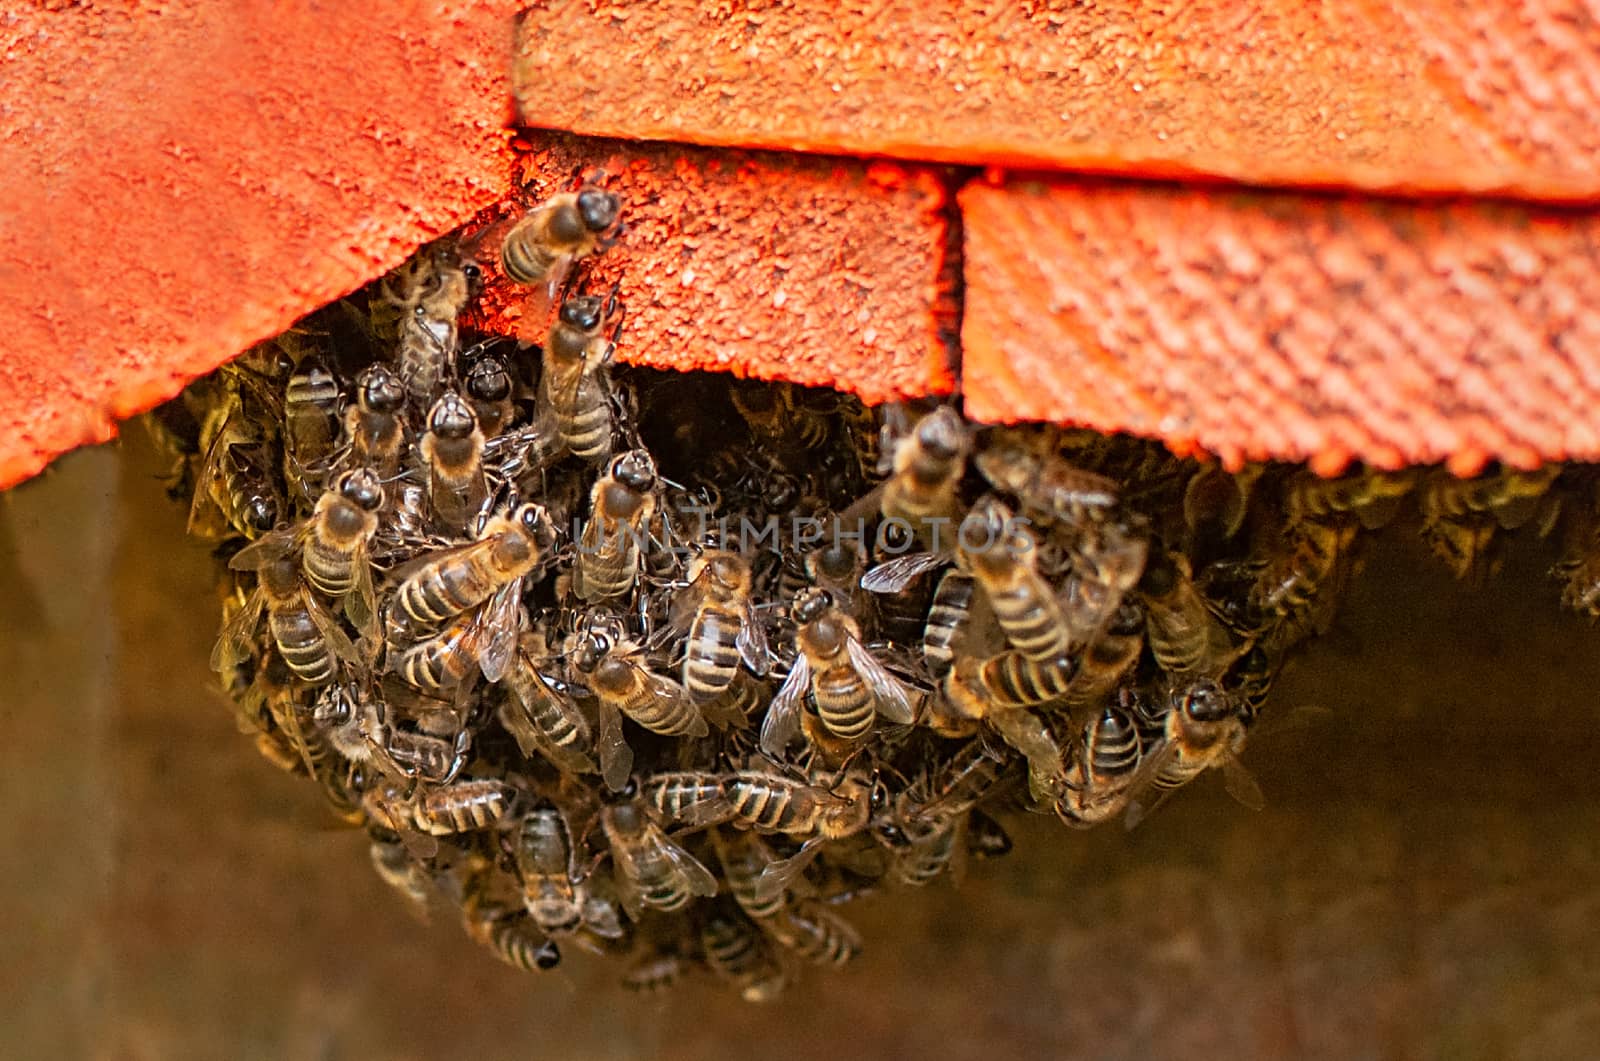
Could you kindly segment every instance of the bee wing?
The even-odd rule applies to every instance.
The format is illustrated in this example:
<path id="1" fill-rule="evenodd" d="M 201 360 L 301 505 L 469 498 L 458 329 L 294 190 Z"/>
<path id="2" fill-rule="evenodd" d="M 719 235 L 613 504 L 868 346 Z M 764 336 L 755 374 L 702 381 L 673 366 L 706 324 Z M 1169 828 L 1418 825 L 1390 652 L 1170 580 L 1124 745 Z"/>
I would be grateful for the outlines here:
<path id="1" fill-rule="evenodd" d="M 361 636 L 369 640 L 376 639 L 380 633 L 379 608 L 373 584 L 371 564 L 367 546 L 363 543 L 357 550 L 353 560 L 355 572 L 355 585 L 344 601 L 344 611 Z"/>
<path id="2" fill-rule="evenodd" d="M 250 642 L 255 638 L 264 602 L 264 592 L 258 588 L 250 596 L 243 607 L 222 629 L 210 657 L 210 666 L 216 673 L 224 673 L 240 662 L 250 654 Z"/>
<path id="3" fill-rule="evenodd" d="M 236 441 L 230 429 L 237 406 L 222 416 L 222 423 L 218 426 L 206 451 L 201 457 L 187 524 L 187 532 L 192 535 L 205 534 L 226 525 L 214 496 L 215 485 L 221 474 L 221 461 L 226 459 L 228 448 Z"/>
<path id="4" fill-rule="evenodd" d="M 632 872 L 632 863 L 628 862 L 625 866 L 619 866 L 619 872 L 614 874 L 618 896 L 628 916 L 636 922 L 640 919 L 644 905 Z M 618 858 L 616 849 L 612 849 L 613 858 L 620 863 L 622 859 Z"/>
<path id="5" fill-rule="evenodd" d="M 1152 800 L 1147 797 L 1151 784 L 1177 754 L 1177 746 L 1164 740 L 1155 748 L 1145 753 L 1139 767 L 1129 781 L 1125 791 L 1124 800 L 1127 808 L 1124 817 L 1125 828 L 1130 831 L 1155 812 L 1176 789 L 1166 789 Z"/>
<path id="6" fill-rule="evenodd" d="M 765 678 L 771 669 L 771 653 L 764 625 L 755 609 L 747 605 L 744 610 L 740 629 L 735 641 L 744 665 L 758 677 Z"/>
<path id="7" fill-rule="evenodd" d="M 302 598 L 308 614 L 320 633 L 327 642 L 330 650 L 336 657 L 349 663 L 362 664 L 364 660 L 354 643 L 342 628 L 334 616 L 306 590 L 301 590 Z"/>
<path id="8" fill-rule="evenodd" d="M 721 796 L 717 796 L 691 804 L 674 816 L 673 822 L 687 830 L 694 830 L 722 824 L 732 819 L 735 813 L 734 807 L 728 799 Z"/>
<path id="9" fill-rule="evenodd" d="M 304 528 L 277 528 L 241 549 L 229 561 L 228 568 L 238 571 L 256 571 L 298 548 L 303 539 Z"/>
<path id="10" fill-rule="evenodd" d="M 899 592 L 908 586 L 919 576 L 938 567 L 946 562 L 946 557 L 938 553 L 926 552 L 916 552 L 893 558 L 874 566 L 863 575 L 860 582 L 861 588 L 875 594 L 891 594 Z"/>
<path id="11" fill-rule="evenodd" d="M 718 888 L 717 880 L 710 871 L 686 850 L 664 834 L 660 834 L 658 840 L 660 853 L 683 875 L 691 892 L 696 895 L 708 897 L 716 895 Z"/>
<path id="12" fill-rule="evenodd" d="M 1235 755 L 1230 753 L 1223 759 L 1222 768 L 1226 790 L 1236 800 L 1248 809 L 1258 811 L 1264 808 L 1266 801 L 1260 786 L 1246 766 Z"/>
<path id="13" fill-rule="evenodd" d="M 286 704 L 281 716 L 275 712 L 274 717 L 289 738 L 291 743 L 300 756 L 309 777 L 316 778 L 320 775 L 314 765 L 309 748 L 302 729 L 295 704 L 291 702 Z"/>
<path id="14" fill-rule="evenodd" d="M 850 637 L 846 642 L 848 654 L 857 671 L 866 682 L 874 695 L 878 712 L 890 721 L 904 725 L 914 723 L 915 711 L 910 692 L 902 682 L 887 670 L 871 651 L 857 639 Z"/>
<path id="15" fill-rule="evenodd" d="M 499 682 L 508 670 L 520 639 L 521 627 L 520 618 L 522 578 L 518 577 L 507 583 L 483 606 L 478 619 L 480 629 L 484 631 L 478 654 L 479 667 L 486 680 L 492 683 Z"/>
<path id="16" fill-rule="evenodd" d="M 801 704 L 810 683 L 810 666 L 804 652 L 797 655 L 788 675 L 769 706 L 761 728 L 760 747 L 768 756 L 780 760 L 787 746 L 799 732 Z"/>
<path id="17" fill-rule="evenodd" d="M 584 925 L 596 935 L 604 939 L 618 939 L 625 935 L 625 929 L 613 903 L 599 896 L 585 895 L 582 902 L 581 914 Z"/>
<path id="18" fill-rule="evenodd" d="M 620 792 L 626 786 L 633 767 L 633 754 L 624 737 L 621 716 L 617 709 L 602 701 L 599 705 L 599 729 L 597 748 L 602 777 L 609 789 L 614 792 Z"/>
<path id="19" fill-rule="evenodd" d="M 826 841 L 820 837 L 814 837 L 804 843 L 796 854 L 786 859 L 770 861 L 763 869 L 754 886 L 755 897 L 759 900 L 775 899 L 787 892 L 800 875 L 821 851 Z"/>

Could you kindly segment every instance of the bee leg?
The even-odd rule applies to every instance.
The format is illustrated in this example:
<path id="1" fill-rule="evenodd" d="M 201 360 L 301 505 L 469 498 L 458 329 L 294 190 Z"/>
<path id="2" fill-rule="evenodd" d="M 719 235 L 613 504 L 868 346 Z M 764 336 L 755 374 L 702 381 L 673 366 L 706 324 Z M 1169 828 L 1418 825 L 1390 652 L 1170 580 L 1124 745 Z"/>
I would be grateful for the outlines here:
<path id="1" fill-rule="evenodd" d="M 471 730 L 464 726 L 456 736 L 453 749 L 454 754 L 449 768 L 444 777 L 436 783 L 442 785 L 449 785 L 455 780 L 466 763 L 471 742 Z"/>

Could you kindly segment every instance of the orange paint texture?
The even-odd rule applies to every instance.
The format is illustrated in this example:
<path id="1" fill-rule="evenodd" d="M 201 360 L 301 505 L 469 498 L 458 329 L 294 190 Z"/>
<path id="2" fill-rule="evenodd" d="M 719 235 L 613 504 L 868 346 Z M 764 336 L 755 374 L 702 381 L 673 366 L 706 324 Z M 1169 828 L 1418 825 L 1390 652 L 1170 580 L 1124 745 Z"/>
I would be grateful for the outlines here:
<path id="1" fill-rule="evenodd" d="M 518 96 L 526 123 L 599 135 L 1158 176 L 1200 175 L 1249 183 L 1498 194 L 1556 200 L 1600 200 L 1600 12 L 1590 0 L 1400 0 L 1336 3 L 1278 0 L 1028 2 L 884 0 L 872 3 L 807 0 L 755 5 L 672 0 L 648 3 L 547 0 L 534 4 L 520 25 Z"/>
<path id="2" fill-rule="evenodd" d="M 1600 204 L 1600 15 L 1592 0 L 1409 0 L 1318 5 L 1295 0 L 871 3 L 540 2 L 518 21 L 512 0 L 373 0 L 357 18 L 303 1 L 226 10 L 185 0 L 111 0 L 81 7 L 15 6 L 0 22 L 5 94 L 0 108 L 0 289 L 10 325 L 0 351 L 0 488 L 23 478 L 305 314 L 384 273 L 424 242 L 476 218 L 504 218 L 597 166 L 628 200 L 629 235 L 591 271 L 594 286 L 619 282 L 629 315 L 618 357 L 636 363 L 837 385 L 875 401 L 950 388 L 959 353 L 974 414 L 1066 420 L 1150 434 L 1227 457 L 1310 457 L 1325 471 L 1355 457 L 1379 464 L 1444 459 L 1467 471 L 1490 459 L 1597 458 L 1596 216 L 1505 205 L 1410 205 L 1155 187 L 975 186 L 965 189 L 966 262 L 950 253 L 949 162 L 1295 185 Z M 478 323 L 542 331 L 524 316 L 527 293 L 500 283 L 487 292 Z M 513 87 L 528 122 L 631 143 L 533 131 L 512 146 Z M 960 287 L 967 298 L 963 351 L 953 337 Z M 907 166 L 794 152 L 909 158 Z"/>
<path id="3" fill-rule="evenodd" d="M 531 205 L 572 186 L 573 173 L 600 171 L 625 200 L 626 233 L 620 244 L 585 266 L 589 290 L 604 291 L 616 282 L 627 317 L 616 357 L 627 363 L 679 370 L 703 369 L 845 389 L 873 403 L 951 390 L 954 336 L 940 337 L 940 318 L 953 312 L 953 298 L 943 282 L 946 191 L 934 174 L 885 163 L 544 137 L 521 165 L 522 204 Z M 542 337 L 548 316 L 522 321 L 528 291 L 502 281 L 485 291 L 483 327 Z"/>
<path id="4" fill-rule="evenodd" d="M 504 82 L 513 5 L 469 0 L 442 14 L 424 3 L 381 3 L 354 18 L 309 5 L 106 4 L 57 10 L 14 4 L 0 23 L 6 100 L 0 104 L 0 284 L 9 323 L 0 360 L 0 488 L 32 474 L 59 452 L 112 436 L 116 420 L 148 408 L 241 350 L 399 263 L 420 243 L 463 222 L 505 193 L 511 163 Z"/>
<path id="5" fill-rule="evenodd" d="M 1439 460 L 1468 475 L 1493 458 L 1526 467 L 1547 459 L 1600 460 L 1600 216 L 1503 204 L 1415 204 L 1173 189 L 1021 183 L 1009 186 L 969 185 L 961 194 L 966 242 L 964 388 L 970 414 L 996 421 L 1062 418 L 1085 426 L 1161 437 L 1177 450 L 1214 452 L 1232 465 L 1263 458 L 1309 460 L 1329 475 L 1354 458 L 1385 468 Z"/>

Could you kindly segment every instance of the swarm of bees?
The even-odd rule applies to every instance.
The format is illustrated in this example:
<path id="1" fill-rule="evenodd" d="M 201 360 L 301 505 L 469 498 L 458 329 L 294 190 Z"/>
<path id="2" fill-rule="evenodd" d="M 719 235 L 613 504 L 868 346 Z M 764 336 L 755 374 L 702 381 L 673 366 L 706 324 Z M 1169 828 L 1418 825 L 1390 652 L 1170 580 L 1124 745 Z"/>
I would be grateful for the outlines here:
<path id="1" fill-rule="evenodd" d="M 1213 768 L 1247 807 L 1264 801 L 1239 755 L 1292 649 L 1327 627 L 1366 533 L 1390 521 L 1413 494 L 1425 539 L 1463 578 L 1487 575 L 1506 531 L 1527 524 L 1564 533 L 1568 557 L 1557 570 L 1569 606 L 1600 617 L 1600 494 L 1587 472 L 1499 469 L 1465 482 L 1436 471 L 1355 473 L 1327 481 L 1283 465 L 1234 472 L 1175 458 L 1154 442 L 1039 426 L 981 427 L 940 403 L 870 409 L 837 392 L 610 366 L 625 316 L 616 292 L 585 291 L 582 265 L 621 234 L 622 199 L 593 182 L 538 205 L 502 234 L 497 262 L 473 260 L 483 240 L 449 239 L 425 248 L 395 272 L 197 383 L 152 419 L 173 460 L 173 492 L 190 500 L 190 531 L 218 548 L 223 626 L 211 660 L 246 732 L 273 764 L 314 780 L 338 816 L 368 832 L 374 869 L 419 912 L 454 907 L 472 939 L 520 970 L 551 969 L 570 948 L 619 959 L 626 986 L 653 992 L 692 974 L 714 977 L 750 1001 L 774 998 L 804 965 L 843 966 L 863 945 L 839 907 L 875 889 L 918 887 L 1011 847 L 1001 818 L 1033 811 L 1076 828 L 1145 818 L 1171 793 Z M 488 271 L 532 289 L 554 318 L 537 343 L 474 330 L 470 310 Z"/>

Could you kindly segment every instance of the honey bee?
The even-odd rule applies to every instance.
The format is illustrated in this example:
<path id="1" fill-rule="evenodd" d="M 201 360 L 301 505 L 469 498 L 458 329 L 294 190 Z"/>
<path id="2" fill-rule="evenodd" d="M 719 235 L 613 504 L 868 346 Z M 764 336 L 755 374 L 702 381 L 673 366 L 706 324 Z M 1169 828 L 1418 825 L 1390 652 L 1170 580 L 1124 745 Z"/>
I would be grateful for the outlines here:
<path id="1" fill-rule="evenodd" d="M 576 876 L 572 863 L 572 850 L 566 820 L 558 809 L 545 808 L 532 811 L 523 819 L 516 839 L 515 860 L 521 879 L 525 905 L 536 926 L 549 938 L 558 939 L 586 932 L 605 940 L 622 938 L 624 931 L 614 908 L 604 901 L 593 899 Z"/>
<path id="2" fill-rule="evenodd" d="M 1139 585 L 1147 620 L 1146 632 L 1153 657 L 1168 674 L 1179 680 L 1220 674 L 1231 663 L 1234 649 L 1225 631 L 1212 614 L 1192 581 L 1187 559 L 1180 555 L 1166 555 L 1147 565 Z"/>
<path id="3" fill-rule="evenodd" d="M 1237 757 L 1246 737 L 1246 721 L 1241 705 L 1214 681 L 1206 680 L 1173 688 L 1165 713 L 1163 735 L 1154 747 L 1146 752 L 1146 759 L 1129 785 L 1140 794 L 1146 786 L 1158 793 L 1151 804 L 1130 803 L 1126 820 L 1130 829 L 1155 810 L 1171 793 L 1209 768 L 1221 768 L 1228 793 L 1249 809 L 1258 810 L 1266 803 L 1258 785 Z"/>
<path id="4" fill-rule="evenodd" d="M 287 382 L 283 405 L 284 427 L 283 437 L 285 477 L 301 499 L 307 503 L 320 491 L 323 470 L 337 440 L 340 420 L 341 392 L 337 379 L 314 355 L 302 360 Z"/>
<path id="5" fill-rule="evenodd" d="M 1136 721 L 1119 706 L 1108 704 L 1100 714 L 1085 725 L 1081 738 L 1072 749 L 1062 793 L 1055 803 L 1056 812 L 1064 823 L 1077 828 L 1086 828 L 1113 818 L 1126 807 L 1142 757 L 1142 744 Z"/>
<path id="6" fill-rule="evenodd" d="M 356 378 L 356 404 L 346 411 L 346 431 L 357 463 L 374 471 L 382 479 L 392 478 L 398 470 L 405 443 L 403 415 L 407 393 L 400 378 L 384 364 L 376 363 L 363 370 Z"/>
<path id="7" fill-rule="evenodd" d="M 511 426 L 515 411 L 513 402 L 514 382 L 504 360 L 494 353 L 483 353 L 478 356 L 466 373 L 463 385 L 465 395 L 475 414 L 478 425 L 486 440 L 497 437 Z"/>
<path id="8" fill-rule="evenodd" d="M 254 641 L 260 615 L 265 609 L 269 634 L 288 668 L 302 681 L 314 688 L 333 682 L 342 664 L 360 664 L 361 657 L 338 623 L 314 597 L 302 579 L 300 567 L 290 554 L 277 554 L 260 560 L 258 588 L 223 630 L 211 657 L 212 670 L 225 674 L 254 651 Z"/>
<path id="9" fill-rule="evenodd" d="M 642 647 L 601 623 L 594 623 L 580 639 L 572 653 L 572 660 L 600 705 L 602 732 L 607 729 L 607 716 L 614 718 L 618 712 L 652 732 L 667 736 L 703 737 L 710 731 L 699 709 L 681 685 L 671 679 L 649 671 Z"/>
<path id="10" fill-rule="evenodd" d="M 380 878 L 402 896 L 415 917 L 423 923 L 427 923 L 429 910 L 435 892 L 431 875 L 413 860 L 407 848 L 399 840 L 374 837 L 370 843 L 369 852 L 374 869 Z"/>
<path id="11" fill-rule="evenodd" d="M 458 546 L 433 550 L 401 569 L 405 577 L 396 589 L 389 617 L 393 627 L 432 625 L 472 609 L 534 572 L 549 555 L 555 540 L 555 529 L 543 505 L 513 502 L 483 522 L 474 541 Z"/>
<path id="12" fill-rule="evenodd" d="M 592 464 L 604 461 L 611 451 L 613 420 L 608 371 L 621 321 L 615 300 L 605 301 L 596 296 L 576 296 L 565 300 L 545 344 L 539 394 L 540 416 L 554 427 L 554 432 L 569 453 Z"/>
<path id="13" fill-rule="evenodd" d="M 1005 781 L 1010 758 L 992 748 L 981 737 L 968 743 L 929 776 L 924 776 L 896 798 L 892 817 L 874 821 L 875 835 L 893 849 L 890 872 L 905 885 L 925 886 L 949 868 L 959 873 L 961 856 L 965 850 L 971 809 L 995 791 Z"/>
<path id="14" fill-rule="evenodd" d="M 554 529 L 543 506 L 529 502 L 489 518 L 473 543 L 432 553 L 404 579 L 395 592 L 396 610 L 412 623 L 430 626 L 476 607 L 534 571 L 554 545 Z"/>
<path id="15" fill-rule="evenodd" d="M 621 982 L 624 988 L 635 993 L 648 996 L 662 994 L 675 988 L 684 975 L 684 961 L 676 954 L 662 950 L 646 950 L 630 966 L 623 976 Z"/>
<path id="16" fill-rule="evenodd" d="M 1291 523 L 1313 520 L 1328 521 L 1351 515 L 1356 517 L 1366 530 L 1378 529 L 1389 522 L 1398 511 L 1401 501 L 1415 487 L 1415 476 L 1409 472 L 1394 473 L 1363 471 L 1331 479 L 1323 479 L 1304 469 L 1292 473 L 1283 488 L 1284 511 Z"/>
<path id="17" fill-rule="evenodd" d="M 463 908 L 464 920 L 469 937 L 484 946 L 503 963 L 526 972 L 543 972 L 556 968 L 561 962 L 560 949 L 554 941 L 547 939 L 531 917 L 522 911 L 481 903 L 469 903 Z"/>
<path id="18" fill-rule="evenodd" d="M 937 538 L 939 522 L 952 520 L 957 510 L 957 491 L 971 444 L 970 435 L 959 413 L 951 407 L 945 405 L 923 417 L 894 449 L 892 474 L 883 487 L 881 509 L 884 518 L 907 522 L 924 542 Z"/>
<path id="19" fill-rule="evenodd" d="M 382 287 L 385 302 L 398 313 L 398 358 L 401 377 L 410 396 L 423 406 L 435 400 L 452 366 L 459 342 L 458 319 L 474 295 L 480 276 L 477 264 L 462 260 L 457 253 L 440 245 L 421 252 L 387 279 Z"/>
<path id="20" fill-rule="evenodd" d="M 760 741 L 764 752 L 778 760 L 798 729 L 800 709 L 808 691 L 814 700 L 818 717 L 830 734 L 844 741 L 858 741 L 870 731 L 876 713 L 894 723 L 908 725 L 916 719 L 910 691 L 884 667 L 861 641 L 859 625 L 834 605 L 831 593 L 815 588 L 799 595 L 790 612 L 798 626 L 796 637 L 798 653 L 763 722 Z"/>
<path id="21" fill-rule="evenodd" d="M 464 728 L 458 731 L 453 740 L 391 727 L 383 723 L 376 736 L 376 741 L 384 757 L 401 776 L 439 785 L 450 785 L 467 762 L 471 740 L 471 730 Z"/>
<path id="22" fill-rule="evenodd" d="M 205 447 L 189 516 L 188 533 L 216 540 L 232 535 L 253 539 L 272 530 L 284 512 L 284 504 L 275 487 L 264 443 L 246 424 L 237 397 L 213 412 L 202 426 L 201 441 Z"/>
<path id="23" fill-rule="evenodd" d="M 1057 455 L 1039 452 L 1037 447 L 1008 439 L 985 447 L 973 459 L 980 473 L 993 487 L 1018 499 L 1024 516 L 1043 529 L 1064 523 L 1068 528 L 1078 529 L 1100 525 L 1110 520 L 1121 502 L 1120 490 L 1114 480 L 1079 468 Z"/>
<path id="24" fill-rule="evenodd" d="M 1046 660 L 1066 652 L 1070 643 L 1067 621 L 1053 588 L 1036 570 L 1036 544 L 1024 526 L 1014 524 L 1011 512 L 991 496 L 981 499 L 963 521 L 957 556 L 963 568 L 971 573 L 1010 645 L 1026 659 Z M 981 530 L 983 545 L 974 545 Z"/>
<path id="25" fill-rule="evenodd" d="M 725 796 L 722 779 L 718 775 L 691 771 L 662 771 L 652 775 L 641 785 L 641 796 L 661 820 L 691 827 L 718 824 L 734 814 Z"/>
<path id="26" fill-rule="evenodd" d="M 856 929 L 837 914 L 814 902 L 806 901 L 794 905 L 770 923 L 769 931 L 773 937 L 803 960 L 816 965 L 842 967 L 857 956 L 861 949 L 861 939 Z"/>
<path id="27" fill-rule="evenodd" d="M 733 986 L 746 1002 L 770 1001 L 781 993 L 787 982 L 786 972 L 768 948 L 766 936 L 738 910 L 719 905 L 702 921 L 699 934 L 701 949 L 707 965 L 715 976 Z"/>
<path id="28" fill-rule="evenodd" d="M 1113 520 L 1096 525 L 1091 531 L 1081 535 L 1071 550 L 1071 573 L 1067 576 L 1060 597 L 1070 639 L 1075 644 L 1092 644 L 1115 615 L 1123 598 L 1137 583 L 1142 573 L 1148 549 L 1148 540 L 1133 528 L 1119 521 Z"/>
<path id="29" fill-rule="evenodd" d="M 1478 583 L 1498 567 L 1499 558 L 1490 550 L 1500 530 L 1514 530 L 1539 517 L 1545 493 L 1560 473 L 1560 465 L 1550 463 L 1530 473 L 1506 467 L 1474 479 L 1460 480 L 1439 469 L 1424 477 L 1419 493 L 1423 537 L 1433 551 L 1450 565 L 1456 576 Z M 1546 514 L 1546 523 L 1555 510 L 1552 506 Z M 1542 534 L 1549 526 L 1541 526 Z"/>
<path id="30" fill-rule="evenodd" d="M 1596 517 L 1595 501 L 1591 498 L 1572 506 L 1567 518 L 1562 553 L 1551 574 L 1562 583 L 1561 601 L 1563 605 L 1593 620 L 1600 617 L 1600 521 Z"/>
<path id="31" fill-rule="evenodd" d="M 459 780 L 426 788 L 419 794 L 406 794 L 394 785 L 377 785 L 366 793 L 364 804 L 370 817 L 384 827 L 399 832 L 409 830 L 437 837 L 496 829 L 510 819 L 519 799 L 520 789 L 502 780 Z"/>
<path id="32" fill-rule="evenodd" d="M 1331 620 L 1334 606 L 1354 565 L 1352 550 L 1359 528 L 1352 520 L 1332 522 L 1304 521 L 1290 528 L 1272 543 L 1247 593 L 1247 614 L 1258 614 L 1276 643 L 1293 642 L 1313 630 L 1321 633 Z"/>
<path id="33" fill-rule="evenodd" d="M 942 576 L 935 591 L 928 613 L 922 641 L 923 647 L 922 655 L 930 674 L 937 679 L 949 671 L 954 657 L 956 642 L 967 620 L 974 593 L 974 582 L 971 576 L 956 570 L 949 570 Z"/>
<path id="34" fill-rule="evenodd" d="M 586 184 L 574 193 L 558 194 L 538 205 L 507 231 L 499 253 L 502 272 L 515 283 L 531 286 L 542 285 L 543 300 L 539 310 L 548 305 L 573 264 L 610 248 L 620 236 L 622 200 L 616 195 L 592 184 Z"/>
<path id="35" fill-rule="evenodd" d="M 1241 530 L 1248 514 L 1251 491 L 1265 469 L 1265 465 L 1253 464 L 1238 473 L 1230 473 L 1217 464 L 1209 464 L 1194 474 L 1186 485 L 1183 503 L 1184 522 L 1188 537 L 1184 540 L 1192 553 L 1206 545 L 1231 540 Z"/>
<path id="36" fill-rule="evenodd" d="M 744 420 L 754 440 L 790 453 L 807 454 L 817 452 L 830 440 L 832 427 L 828 417 L 837 401 L 831 394 L 825 397 L 826 407 L 820 407 L 816 398 L 808 401 L 806 393 L 790 382 L 737 381 L 728 392 L 735 409 Z"/>
<path id="37" fill-rule="evenodd" d="M 474 674 L 481 670 L 489 681 L 498 681 L 508 667 L 518 635 L 517 612 L 520 604 L 513 593 L 503 590 L 475 612 L 455 616 L 437 632 L 407 647 L 396 656 L 392 640 L 389 670 L 413 688 L 437 700 L 462 699 L 470 688 Z"/>
<path id="38" fill-rule="evenodd" d="M 724 779 L 724 792 L 737 823 L 760 832 L 829 839 L 841 839 L 864 831 L 873 814 L 887 797 L 886 792 L 871 780 L 849 772 L 834 786 L 821 786 L 798 780 L 769 769 L 748 768 L 733 772 Z"/>
<path id="39" fill-rule="evenodd" d="M 859 475 L 864 482 L 871 482 L 883 477 L 888 471 L 884 449 L 882 445 L 884 424 L 878 410 L 865 404 L 852 394 L 839 398 L 838 413 L 845 432 L 851 443 L 851 452 L 855 458 Z"/>
<path id="40" fill-rule="evenodd" d="M 1063 698 L 1078 667 L 1073 657 L 1064 655 L 1048 661 L 1032 661 L 1010 649 L 994 657 L 959 657 L 940 685 L 942 696 L 938 703 L 949 716 L 933 720 L 934 728 L 952 736 L 970 731 L 971 723 L 984 722 L 1028 760 L 1030 790 L 1038 797 L 1058 789 L 1062 778 L 1062 751 L 1040 716 L 1027 709 Z"/>
<path id="41" fill-rule="evenodd" d="M 482 507 L 487 495 L 483 463 L 485 437 L 469 404 L 456 391 L 448 390 L 433 405 L 428 416 L 428 428 L 422 437 L 419 447 L 422 458 L 429 470 L 429 497 L 437 525 L 443 531 L 459 535 L 466 530 L 471 519 Z"/>
<path id="42" fill-rule="evenodd" d="M 601 809 L 601 824 L 610 847 L 612 859 L 619 871 L 618 887 L 625 908 L 636 921 L 642 908 L 647 907 L 668 912 L 684 909 L 694 896 L 713 896 L 718 891 L 715 877 L 689 853 L 668 837 L 649 815 L 642 802 L 631 800 L 610 804 Z"/>
<path id="43" fill-rule="evenodd" d="M 312 515 L 300 528 L 277 531 L 262 537 L 236 554 L 229 563 L 234 570 L 257 570 L 273 558 L 298 551 L 305 580 L 317 592 L 343 602 L 345 611 L 357 628 L 368 634 L 376 634 L 377 603 L 373 588 L 369 546 L 378 526 L 378 512 L 384 504 L 384 491 L 375 473 L 363 468 L 342 473 L 317 501 Z"/>
<path id="44" fill-rule="evenodd" d="M 586 773 L 595 771 L 595 743 L 591 725 L 572 701 L 566 690 L 541 673 L 524 649 L 518 652 L 505 679 L 511 694 L 502 701 L 498 716 L 503 726 L 516 740 L 524 756 L 530 758 L 540 754 L 562 769 L 574 773 Z M 625 779 L 631 770 L 631 757 L 629 762 L 607 771 L 608 776 Z"/>
<path id="45" fill-rule="evenodd" d="M 1103 701 L 1137 662 L 1144 644 L 1146 629 L 1146 612 L 1134 599 L 1123 599 L 1110 623 L 1098 638 L 1085 648 L 1079 660 L 1079 670 L 1069 683 L 1064 698 L 1066 706 L 1072 710 L 1093 708 Z"/>
<path id="46" fill-rule="evenodd" d="M 751 569 L 742 555 L 715 549 L 694 559 L 687 571 L 693 614 L 684 648 L 681 683 L 692 699 L 703 704 L 728 694 L 737 677 L 741 661 L 754 674 L 764 677 L 769 667 L 769 654 L 763 625 L 753 609 Z"/>
<path id="47" fill-rule="evenodd" d="M 656 503 L 653 491 L 657 481 L 655 462 L 645 450 L 634 450 L 614 458 L 606 476 L 600 478 L 592 489 L 590 517 L 583 527 L 575 564 L 574 591 L 580 599 L 592 602 L 623 596 L 629 592 L 637 579 L 648 526 L 654 515 Z"/>
<path id="48" fill-rule="evenodd" d="M 763 882 L 770 879 L 767 869 L 778 861 L 758 833 L 747 830 L 719 830 L 712 831 L 712 840 L 729 892 L 747 916 L 758 923 L 763 923 L 780 915 L 787 901 L 785 891 L 769 889 Z"/>

